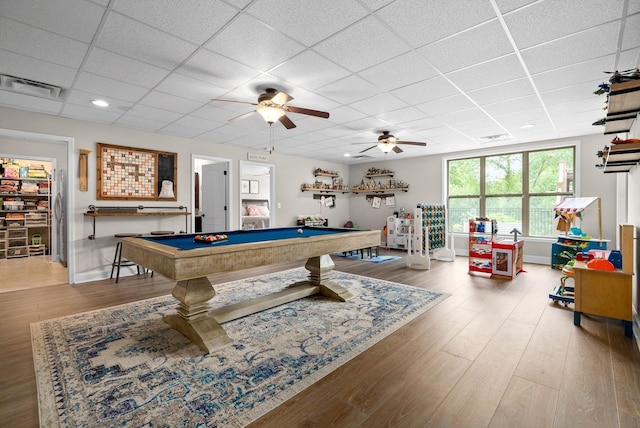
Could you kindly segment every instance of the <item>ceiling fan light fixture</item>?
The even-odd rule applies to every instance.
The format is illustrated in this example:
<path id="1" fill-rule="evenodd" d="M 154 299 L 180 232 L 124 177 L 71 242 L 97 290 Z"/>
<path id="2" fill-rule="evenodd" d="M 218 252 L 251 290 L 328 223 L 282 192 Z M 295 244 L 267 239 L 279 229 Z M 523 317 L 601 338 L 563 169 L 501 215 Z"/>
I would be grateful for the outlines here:
<path id="1" fill-rule="evenodd" d="M 256 110 L 263 118 L 267 123 L 272 124 L 285 114 L 285 111 L 281 108 L 277 107 L 265 106 L 260 106 Z"/>
<path id="2" fill-rule="evenodd" d="M 382 152 L 387 153 L 391 152 L 396 145 L 394 142 L 386 141 L 381 141 L 377 144 L 378 146 Z"/>

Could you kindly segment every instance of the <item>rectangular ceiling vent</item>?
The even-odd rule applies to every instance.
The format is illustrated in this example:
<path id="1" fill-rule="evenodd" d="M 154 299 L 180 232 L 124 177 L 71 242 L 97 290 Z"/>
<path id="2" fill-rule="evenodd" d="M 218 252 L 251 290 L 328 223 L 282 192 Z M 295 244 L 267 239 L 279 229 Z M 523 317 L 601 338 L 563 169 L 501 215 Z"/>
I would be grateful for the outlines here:
<path id="1" fill-rule="evenodd" d="M 494 134 L 496 135 L 492 135 L 481 137 L 479 138 L 480 142 L 485 143 L 497 142 L 502 141 L 507 141 L 512 139 L 510 135 L 506 134 Z"/>
<path id="2" fill-rule="evenodd" d="M 0 88 L 18 93 L 55 100 L 60 99 L 63 92 L 62 88 L 54 85 L 8 75 L 0 75 Z"/>

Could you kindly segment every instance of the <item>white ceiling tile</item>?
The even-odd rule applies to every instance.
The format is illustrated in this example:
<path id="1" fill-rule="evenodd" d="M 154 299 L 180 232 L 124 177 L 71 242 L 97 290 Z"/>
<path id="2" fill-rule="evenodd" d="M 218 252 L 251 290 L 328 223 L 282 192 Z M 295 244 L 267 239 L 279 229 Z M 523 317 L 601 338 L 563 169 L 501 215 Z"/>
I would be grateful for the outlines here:
<path id="1" fill-rule="evenodd" d="M 512 54 L 498 59 L 483 63 L 458 71 L 447 74 L 447 77 L 457 86 L 465 91 L 469 91 L 489 86 L 508 81 L 526 77 L 523 69 L 516 55 Z"/>
<path id="2" fill-rule="evenodd" d="M 416 105 L 419 110 L 431 116 L 433 116 L 469 109 L 476 106 L 466 97 L 463 95 L 460 94 Z"/>
<path id="3" fill-rule="evenodd" d="M 110 96 L 105 96 L 88 91 L 73 90 L 66 99 L 66 103 L 74 104 L 85 107 L 105 110 L 121 114 L 129 109 L 133 104 L 132 102 L 124 100 L 119 100 Z M 105 108 L 92 105 L 90 102 L 97 99 L 101 99 L 108 102 L 109 106 Z"/>
<path id="4" fill-rule="evenodd" d="M 164 122 L 158 121 L 150 119 L 125 115 L 119 118 L 114 124 L 119 126 L 146 131 L 155 132 L 167 124 Z"/>
<path id="5" fill-rule="evenodd" d="M 225 56 L 241 63 L 265 72 L 302 51 L 304 47 L 300 44 L 286 37 L 280 33 L 251 17 L 243 15 L 230 22 L 216 37 L 205 45 L 207 49 Z"/>
<path id="6" fill-rule="evenodd" d="M 95 47 L 91 52 L 86 62 L 84 70 L 99 75 L 111 78 L 141 87 L 151 88 L 160 82 L 168 73 L 167 71 L 158 67 L 104 50 Z"/>
<path id="7" fill-rule="evenodd" d="M 496 0 L 496 3 L 501 14 L 506 14 L 512 12 L 517 9 L 528 6 L 537 2 L 539 0 Z"/>
<path id="8" fill-rule="evenodd" d="M 396 96 L 409 104 L 414 105 L 448 97 L 459 93 L 459 91 L 446 79 L 442 77 L 436 77 L 431 79 L 419 82 L 391 91 Z"/>
<path id="9" fill-rule="evenodd" d="M 67 117 L 94 122 L 111 124 L 120 117 L 120 113 L 116 112 L 103 110 L 90 107 L 85 107 L 73 104 L 66 104 L 63 109 L 62 114 Z"/>
<path id="10" fill-rule="evenodd" d="M 605 82 L 604 76 L 603 74 L 603 79 L 564 87 L 551 91 L 541 92 L 541 97 L 546 105 L 550 106 L 567 102 L 599 98 L 603 104 L 606 100 L 606 94 L 601 95 L 599 96 L 594 94 L 600 84 Z"/>
<path id="11" fill-rule="evenodd" d="M 74 79 L 76 74 L 76 70 L 72 68 L 43 61 L 27 57 L 0 49 L 0 61 L 1 67 L 0 71 L 4 74 L 24 78 L 65 88 L 70 88 Z"/>
<path id="12" fill-rule="evenodd" d="M 367 15 L 367 11 L 354 0 L 325 0 L 320 2 L 314 1 L 309 2 L 273 0 L 262 0 L 251 5 L 248 11 L 253 16 L 301 43 L 307 46 L 311 46 L 325 39 L 335 33 L 345 28 Z"/>
<path id="13" fill-rule="evenodd" d="M 155 87 L 156 90 L 200 102 L 207 102 L 212 98 L 218 98 L 228 91 L 227 89 L 221 88 L 209 83 L 194 79 L 184 75 L 173 73 Z"/>
<path id="14" fill-rule="evenodd" d="M 157 131 L 158 133 L 172 135 L 187 138 L 193 138 L 198 135 L 203 131 L 192 127 L 180 125 L 175 123 L 172 123 L 161 128 Z"/>
<path id="15" fill-rule="evenodd" d="M 468 92 L 469 97 L 479 105 L 484 105 L 521 97 L 535 93 L 535 91 L 529 79 L 524 78 L 522 79 L 518 79 L 484 88 Z"/>
<path id="16" fill-rule="evenodd" d="M 608 55 L 616 52 L 618 40 L 619 22 L 613 22 L 570 36 L 539 46 L 524 50 L 520 52 L 530 73 L 534 74 L 554 69 Z"/>
<path id="17" fill-rule="evenodd" d="M 303 88 L 313 90 L 345 77 L 351 73 L 313 51 L 305 51 L 286 61 L 275 68 L 269 73 L 287 80 Z"/>
<path id="18" fill-rule="evenodd" d="M 553 90 L 586 82 L 590 82 L 598 79 L 609 80 L 602 71 L 613 70 L 615 61 L 615 55 L 610 55 L 592 60 L 533 75 L 532 78 L 538 90 L 542 92 Z"/>
<path id="19" fill-rule="evenodd" d="M 181 113 L 172 112 L 149 106 L 141 105 L 134 105 L 126 114 L 126 116 L 137 117 L 153 120 L 165 123 L 170 123 L 178 119 L 183 116 Z"/>
<path id="20" fill-rule="evenodd" d="M 622 41 L 622 49 L 624 50 L 636 48 L 640 47 L 640 13 L 627 17 L 625 24 L 625 29 Z M 640 2 L 636 1 L 637 4 L 640 5 Z M 636 67 L 638 64 L 636 61 Z"/>
<path id="21" fill-rule="evenodd" d="M 619 58 L 616 69 L 620 70 L 627 70 L 635 68 L 638 68 L 638 64 L 640 63 L 640 46 L 639 48 L 627 50 L 620 52 Z"/>
<path id="22" fill-rule="evenodd" d="M 140 104 L 158 108 L 169 111 L 177 112 L 185 114 L 195 110 L 206 104 L 209 100 L 205 98 L 199 102 L 172 95 L 157 91 L 153 91 L 140 100 Z"/>
<path id="23" fill-rule="evenodd" d="M 2 15 L 29 25 L 36 27 L 86 43 L 90 43 L 94 37 L 105 11 L 103 7 L 84 0 L 61 0 L 51 1 L 31 0 L 4 0 L 0 11 Z"/>
<path id="24" fill-rule="evenodd" d="M 212 83 L 218 87 L 232 89 L 261 74 L 261 72 L 215 53 L 205 50 L 201 50 L 194 55 L 184 64 L 175 71 L 200 80 Z"/>
<path id="25" fill-rule="evenodd" d="M 508 100 L 483 106 L 483 109 L 489 114 L 493 116 L 515 111 L 524 111 L 539 108 L 541 105 L 538 97 L 534 95 L 530 95 L 521 98 Z"/>
<path id="26" fill-rule="evenodd" d="M 114 9 L 139 21 L 187 41 L 200 45 L 206 42 L 209 38 L 223 27 L 238 11 L 234 8 L 221 1 L 201 0 L 182 0 L 178 2 L 171 0 L 137 0 L 135 1 L 121 1 L 115 2 Z"/>
<path id="27" fill-rule="evenodd" d="M 624 0 L 609 0 L 605 2 L 598 0 L 556 0 L 538 2 L 530 7 L 524 8 L 504 17 L 506 23 L 519 49 L 525 49 L 540 44 L 614 20 L 621 18 Z M 532 31 L 532 25 L 537 26 L 536 31 Z"/>
<path id="28" fill-rule="evenodd" d="M 19 54 L 53 63 L 70 67 L 79 67 L 86 54 L 88 48 L 87 44 L 80 42 L 14 21 L 4 18 L 0 16 L 0 48 Z"/>
<path id="29" fill-rule="evenodd" d="M 333 61 L 342 65 L 351 71 L 356 72 L 401 55 L 409 51 L 409 46 L 396 36 L 388 27 L 381 25 L 379 21 L 372 17 L 368 17 L 356 23 L 350 27 L 313 47 L 313 49 Z"/>
<path id="30" fill-rule="evenodd" d="M 484 22 L 495 18 L 495 14 L 489 2 L 470 2 L 466 0 L 455 0 L 426 2 L 422 0 L 398 0 L 375 13 L 379 16 L 401 36 L 406 40 L 410 42 L 413 47 L 420 47 Z"/>
<path id="31" fill-rule="evenodd" d="M 96 42 L 96 46 L 147 63 L 170 70 L 175 68 L 194 52 L 197 46 L 118 14 L 110 14 Z"/>
<path id="32" fill-rule="evenodd" d="M 443 74 L 512 53 L 513 49 L 506 34 L 497 20 L 493 20 L 471 29 L 420 48 L 418 52 L 426 57 Z"/>
<path id="33" fill-rule="evenodd" d="M 388 91 L 399 88 L 437 76 L 437 72 L 423 56 L 414 51 L 410 51 L 390 61 L 385 61 L 378 65 L 362 71 L 358 74 L 365 79 L 384 90 Z"/>
<path id="34" fill-rule="evenodd" d="M 484 119 L 488 116 L 483 111 L 477 108 L 473 108 L 465 110 L 457 111 L 435 115 L 435 119 L 447 125 L 454 126 L 458 123 L 476 120 Z"/>
<path id="35" fill-rule="evenodd" d="M 57 101 L 26 95 L 4 90 L 0 90 L 0 105 L 6 106 L 20 110 L 33 111 L 40 113 L 54 114 L 58 114 L 64 105 L 61 101 Z"/>
<path id="36" fill-rule="evenodd" d="M 425 113 L 414 107 L 405 107 L 395 110 L 382 112 L 377 115 L 379 119 L 387 121 L 392 124 L 400 124 L 417 120 L 425 118 Z"/>
<path id="37" fill-rule="evenodd" d="M 98 94 L 104 97 L 111 97 L 117 99 L 134 102 L 137 101 L 146 94 L 149 90 L 145 88 L 114 80 L 107 77 L 96 75 L 91 73 L 81 72 L 75 84 L 75 89 L 87 92 Z"/>
<path id="38" fill-rule="evenodd" d="M 357 101 L 374 96 L 382 92 L 381 90 L 358 76 L 352 75 L 348 77 L 330 84 L 319 89 L 316 92 L 328 98 L 336 101 L 340 103 L 346 103 L 350 101 Z"/>
<path id="39" fill-rule="evenodd" d="M 185 116 L 173 122 L 176 125 L 191 128 L 195 130 L 204 131 L 209 131 L 219 127 L 226 123 L 217 121 L 204 119 L 192 116 Z"/>
<path id="40" fill-rule="evenodd" d="M 350 104 L 350 107 L 367 114 L 372 115 L 376 115 L 393 110 L 403 108 L 408 106 L 406 103 L 397 98 L 392 95 L 385 93 L 354 103 Z"/>
<path id="41" fill-rule="evenodd" d="M 364 118 L 367 115 L 350 107 L 342 106 L 331 110 L 329 119 L 328 120 L 334 123 L 341 124 Z"/>
<path id="42" fill-rule="evenodd" d="M 436 129 L 442 127 L 442 123 L 433 118 L 429 117 L 424 117 L 419 119 L 405 122 L 399 123 L 403 129 L 408 129 L 416 131 L 425 136 L 430 135 L 428 131 Z"/>

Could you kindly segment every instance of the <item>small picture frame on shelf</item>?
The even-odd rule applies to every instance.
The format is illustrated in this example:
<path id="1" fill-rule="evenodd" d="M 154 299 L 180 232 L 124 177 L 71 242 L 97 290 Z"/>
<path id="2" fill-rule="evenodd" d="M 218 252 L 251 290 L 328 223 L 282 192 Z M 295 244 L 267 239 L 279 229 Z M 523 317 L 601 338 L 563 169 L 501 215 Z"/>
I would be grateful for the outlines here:
<path id="1" fill-rule="evenodd" d="M 250 193 L 250 189 L 249 180 L 242 180 L 241 183 L 241 193 L 246 194 Z"/>
<path id="2" fill-rule="evenodd" d="M 249 183 L 249 193 L 252 194 L 258 194 L 259 192 L 259 181 L 255 180 L 250 180 Z"/>

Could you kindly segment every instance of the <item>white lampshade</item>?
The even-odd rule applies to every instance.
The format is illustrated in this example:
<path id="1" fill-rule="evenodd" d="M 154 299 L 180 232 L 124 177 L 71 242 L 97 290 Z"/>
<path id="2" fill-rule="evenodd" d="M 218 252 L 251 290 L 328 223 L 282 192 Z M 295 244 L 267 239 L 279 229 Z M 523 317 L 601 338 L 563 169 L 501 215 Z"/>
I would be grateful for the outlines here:
<path id="1" fill-rule="evenodd" d="M 395 148 L 395 143 L 391 143 L 387 141 L 385 142 L 379 142 L 378 145 L 382 152 L 387 153 L 388 153 L 393 150 L 394 146 Z"/>
<path id="2" fill-rule="evenodd" d="M 260 106 L 256 111 L 263 117 L 265 121 L 271 124 L 273 123 L 285 114 L 284 110 L 280 108 L 276 107 Z"/>

